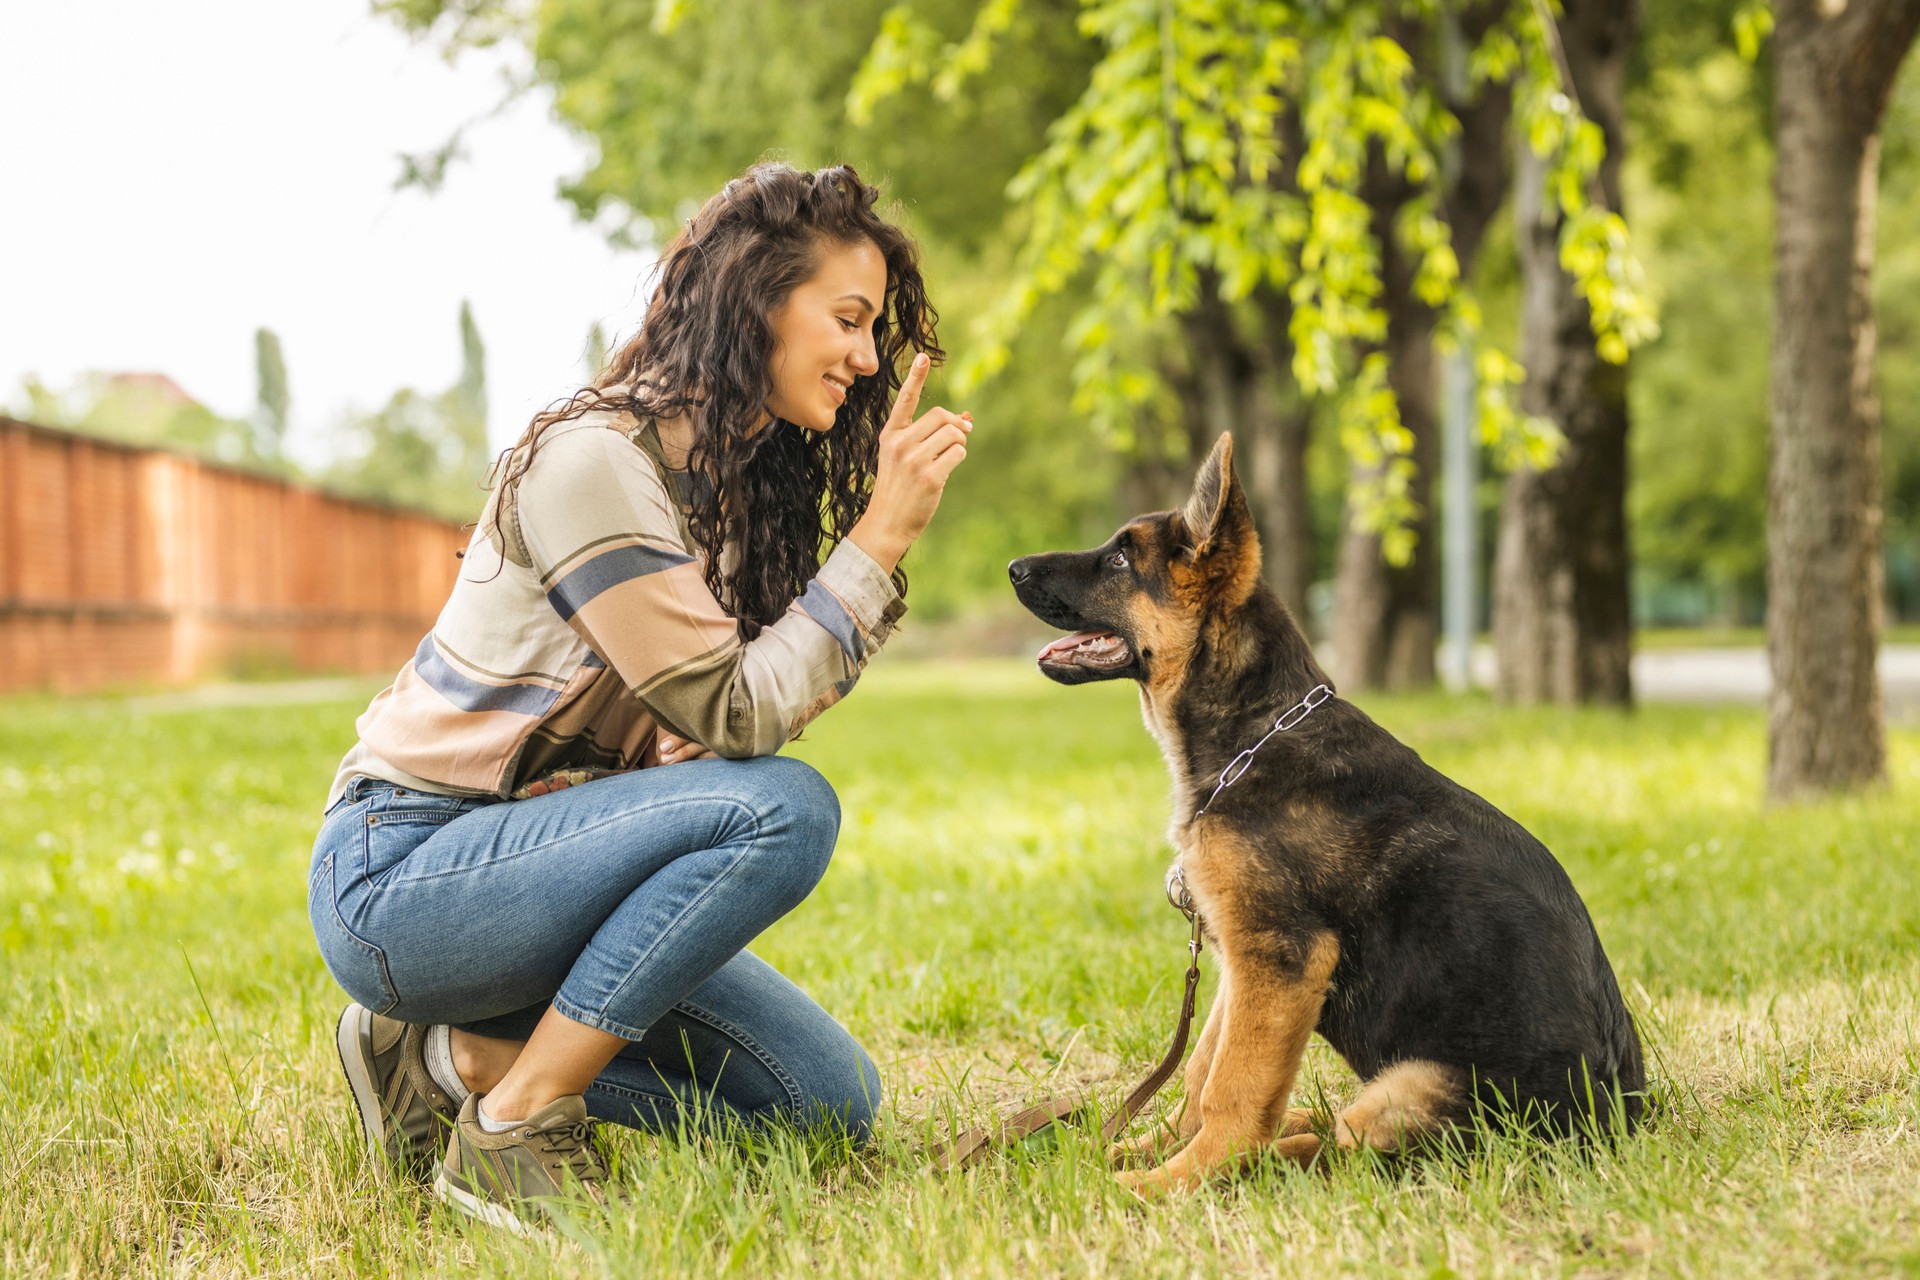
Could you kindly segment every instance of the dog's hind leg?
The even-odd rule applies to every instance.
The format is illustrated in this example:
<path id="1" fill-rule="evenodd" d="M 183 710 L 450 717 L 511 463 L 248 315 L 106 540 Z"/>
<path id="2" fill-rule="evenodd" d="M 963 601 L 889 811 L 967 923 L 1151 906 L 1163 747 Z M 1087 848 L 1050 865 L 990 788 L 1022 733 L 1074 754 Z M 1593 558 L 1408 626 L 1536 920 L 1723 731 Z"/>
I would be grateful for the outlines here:
<path id="1" fill-rule="evenodd" d="M 1341 1112 L 1334 1127 L 1334 1140 L 1343 1151 L 1364 1148 L 1383 1153 L 1402 1153 L 1418 1148 L 1449 1125 L 1463 1121 L 1469 1115 L 1470 1082 L 1465 1070 L 1415 1058 L 1392 1065 L 1369 1080 L 1353 1103 Z"/>
<path id="2" fill-rule="evenodd" d="M 1321 1131 L 1329 1125 L 1327 1114 L 1310 1108 L 1290 1107 L 1287 1112 L 1280 1126 L 1279 1137 L 1283 1139 Z"/>
<path id="3" fill-rule="evenodd" d="M 1143 1196 L 1196 1187 L 1207 1177 L 1233 1170 L 1271 1142 L 1282 1119 L 1309 1038 L 1317 1022 L 1339 950 L 1331 933 L 1319 935 L 1294 974 L 1269 970 L 1266 965 L 1236 964 L 1222 1014 L 1223 1020 L 1200 1103 L 1200 1127 L 1190 1142 L 1161 1168 L 1121 1176 L 1121 1182 Z"/>

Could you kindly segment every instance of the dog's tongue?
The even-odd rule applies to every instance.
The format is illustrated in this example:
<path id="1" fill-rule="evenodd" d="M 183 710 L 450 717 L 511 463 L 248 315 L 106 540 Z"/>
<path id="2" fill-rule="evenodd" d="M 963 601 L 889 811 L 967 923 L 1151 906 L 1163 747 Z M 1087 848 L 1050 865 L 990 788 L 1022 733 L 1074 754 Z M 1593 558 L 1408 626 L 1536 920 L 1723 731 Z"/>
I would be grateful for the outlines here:
<path id="1" fill-rule="evenodd" d="M 1061 659 L 1080 647 L 1110 637 L 1115 638 L 1111 632 L 1099 631 L 1081 631 L 1052 641 L 1038 653 L 1036 661 L 1042 662 Z"/>

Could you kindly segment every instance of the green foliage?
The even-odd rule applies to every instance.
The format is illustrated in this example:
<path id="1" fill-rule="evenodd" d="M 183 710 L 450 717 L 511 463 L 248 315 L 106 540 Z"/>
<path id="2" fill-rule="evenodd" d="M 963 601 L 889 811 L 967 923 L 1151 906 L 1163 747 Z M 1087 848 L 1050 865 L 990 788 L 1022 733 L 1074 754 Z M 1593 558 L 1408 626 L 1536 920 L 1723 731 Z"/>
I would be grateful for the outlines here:
<path id="1" fill-rule="evenodd" d="M 280 456 L 265 449 L 269 441 L 252 422 L 225 417 L 195 400 L 163 375 L 86 373 L 64 388 L 51 387 L 31 375 L 23 381 L 17 399 L 3 411 L 23 420 L 143 447 L 174 449 L 211 461 L 271 473 L 290 474 L 294 468 Z"/>
<path id="2" fill-rule="evenodd" d="M 1630 442 L 1634 475 L 1629 512 L 1634 554 L 1646 590 L 1673 581 L 1698 583 L 1718 599 L 1717 611 L 1734 614 L 1758 608 L 1764 586 L 1772 222 L 1766 194 L 1773 154 L 1752 98 L 1750 71 L 1731 50 L 1722 50 L 1693 67 L 1660 68 L 1630 103 L 1638 144 L 1626 176 L 1650 269 L 1660 284 L 1667 321 L 1665 335 L 1637 358 L 1631 392 L 1636 429 Z"/>
<path id="3" fill-rule="evenodd" d="M 1643 608 L 1674 621 L 1758 621 L 1764 608 L 1773 234 L 1770 188 L 1774 158 L 1768 131 L 1763 68 L 1749 66 L 1726 43 L 1689 45 L 1656 24 L 1648 38 L 1673 58 L 1649 69 L 1628 102 L 1635 145 L 1625 174 L 1640 244 L 1664 314 L 1663 334 L 1635 357 L 1630 524 Z M 1920 222 L 1920 81 L 1909 75 L 1897 89 L 1885 121 L 1875 288 L 1890 589 L 1899 616 L 1920 615 L 1920 253 L 1908 231 Z"/>
<path id="4" fill-rule="evenodd" d="M 621 1212 L 527 1241 L 468 1225 L 368 1165 L 334 1056 L 331 1021 L 344 1001 L 312 946 L 304 892 L 320 801 L 372 683 L 325 702 L 223 707 L 200 695 L 0 702 L 0 1139 L 15 1175 L 0 1205 L 0 1272 L 25 1278 L 72 1274 L 972 1276 L 1645 1274 L 1659 1276 L 1898 1274 L 1916 1262 L 1909 1229 L 1920 1133 L 1920 898 L 1908 890 L 1920 873 L 1920 735 L 1892 732 L 1893 786 L 1884 796 L 1760 811 L 1760 712 L 1646 706 L 1634 715 L 1499 710 L 1480 700 L 1372 700 L 1366 709 L 1446 772 L 1516 815 L 1555 850 L 1584 896 L 1650 1047 L 1661 1107 L 1647 1131 L 1614 1149 L 1555 1150 L 1501 1138 L 1470 1160 L 1399 1167 L 1354 1160 L 1309 1177 L 1271 1167 L 1144 1212 L 1116 1190 L 1099 1151 L 1080 1134 L 943 1179 L 927 1173 L 919 1148 L 948 1125 L 1047 1094 L 1092 1089 L 1111 1102 L 1161 1052 L 1172 1023 L 1185 929 L 1161 898 L 1167 782 L 1130 688 L 1052 686 L 1022 663 L 907 667 L 887 656 L 795 749 L 836 784 L 844 815 L 834 866 L 809 900 L 754 944 L 870 1046 L 888 1092 L 877 1149 L 854 1156 L 788 1134 L 738 1146 L 606 1133 L 630 1199 Z M 1351 1075 L 1316 1041 L 1299 1090 L 1304 1098 L 1351 1099 Z"/>
<path id="5" fill-rule="evenodd" d="M 285 455 L 285 443 L 291 400 L 285 361 L 279 337 L 273 331 L 262 327 L 255 330 L 257 396 L 256 401 L 256 427 L 259 437 L 258 450 L 266 457 L 279 458 Z"/>
<path id="6" fill-rule="evenodd" d="M 771 0 L 681 4 L 663 30 L 638 9 L 597 0 L 546 0 L 529 35 L 539 79 L 553 86 L 559 118 L 597 142 L 597 161 L 562 190 L 586 218 L 600 218 L 631 242 L 663 244 L 694 207 L 749 164 L 772 153 L 804 165 L 851 162 L 909 210 L 917 231 L 971 254 L 998 236 L 1005 211 L 1001 190 L 1060 106 L 1087 52 L 1063 15 L 1073 0 L 1037 0 L 1014 27 L 995 76 L 946 101 L 919 93 L 899 97 L 870 119 L 849 120 L 843 99 L 884 13 L 883 0 L 846 0 L 825 23 L 815 10 Z M 939 21 L 965 11 L 967 0 L 942 0 L 927 9 Z"/>
<path id="7" fill-rule="evenodd" d="M 1066 336 L 1075 349 L 1075 407 L 1124 448 L 1154 437 L 1145 426 L 1175 411 L 1158 353 L 1178 341 L 1169 321 L 1192 310 L 1203 288 L 1236 305 L 1261 288 L 1285 293 L 1290 303 L 1290 369 L 1304 394 L 1337 397 L 1341 437 L 1374 483 L 1353 498 L 1357 523 L 1381 533 L 1390 559 L 1410 553 L 1410 440 L 1374 349 L 1385 334 L 1380 246 L 1365 185 L 1385 174 L 1411 188 L 1390 232 L 1416 263 L 1415 296 L 1443 312 L 1448 341 L 1472 344 L 1483 369 L 1481 432 L 1505 456 L 1536 455 L 1555 442 L 1541 424 L 1521 421 L 1507 401 L 1518 368 L 1481 331 L 1478 305 L 1460 273 L 1442 208 L 1446 148 L 1460 128 L 1437 87 L 1438 70 L 1395 39 L 1408 14 L 1399 4 L 1291 5 L 1275 0 L 1087 0 L 1079 24 L 1103 51 L 1077 101 L 1049 127 L 1047 143 L 1008 187 L 1027 225 L 1013 280 L 960 370 L 963 383 L 999 373 L 1038 302 L 1089 278 L 1088 298 Z M 1535 9 L 1516 4 L 1467 54 L 1473 82 L 1513 81 L 1522 136 L 1547 160 L 1547 184 L 1566 220 L 1561 259 L 1590 303 L 1600 353 L 1616 362 L 1657 332 L 1622 218 L 1587 196 L 1602 158 L 1602 136 L 1560 86 Z M 924 80 L 939 94 L 954 91 L 961 45 L 941 46 L 906 5 L 890 12 L 849 96 L 856 115 Z M 1009 7 L 997 2 L 981 9 L 967 65 L 982 64 Z M 1414 7 L 1430 24 L 1452 22 L 1447 5 Z M 1297 155 L 1282 150 L 1283 119 L 1298 124 Z"/>

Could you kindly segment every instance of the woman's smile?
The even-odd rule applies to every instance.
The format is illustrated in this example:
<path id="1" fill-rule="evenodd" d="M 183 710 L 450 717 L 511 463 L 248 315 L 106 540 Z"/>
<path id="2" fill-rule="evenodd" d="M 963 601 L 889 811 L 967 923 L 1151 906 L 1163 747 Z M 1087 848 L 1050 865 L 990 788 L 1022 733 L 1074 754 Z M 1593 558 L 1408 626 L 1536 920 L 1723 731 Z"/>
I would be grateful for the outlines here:
<path id="1" fill-rule="evenodd" d="M 813 275 L 795 288 L 767 317 L 774 336 L 773 385 L 767 408 L 776 416 L 811 431 L 831 430 L 857 379 L 877 373 L 879 366 L 874 330 L 889 281 L 884 257 L 871 242 L 844 244 L 828 241 L 821 246 L 819 263 Z M 822 369 L 815 382 L 824 395 L 800 380 L 808 367 Z"/>

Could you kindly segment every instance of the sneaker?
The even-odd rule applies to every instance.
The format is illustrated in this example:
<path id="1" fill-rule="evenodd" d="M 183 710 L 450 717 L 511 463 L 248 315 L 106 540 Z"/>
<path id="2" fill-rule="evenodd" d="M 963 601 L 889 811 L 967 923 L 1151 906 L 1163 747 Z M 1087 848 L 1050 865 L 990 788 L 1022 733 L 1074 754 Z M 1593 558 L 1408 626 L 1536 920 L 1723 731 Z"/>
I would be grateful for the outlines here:
<path id="1" fill-rule="evenodd" d="M 353 1002 L 344 1009 L 337 1026 L 336 1042 L 340 1060 L 360 1116 L 372 1158 L 391 1163 L 416 1180 L 425 1182 L 445 1145 L 447 1132 L 458 1114 L 452 1098 L 433 1080 L 425 1061 L 424 1050 L 427 1028 L 378 1015 Z"/>
<path id="2" fill-rule="evenodd" d="M 573 1095 L 559 1098 L 504 1132 L 488 1132 L 478 1121 L 479 1094 L 469 1095 L 458 1116 L 434 1190 L 438 1197 L 463 1213 L 523 1235 L 531 1231 L 529 1208 L 546 1214 L 554 1201 L 571 1196 L 603 1203 L 605 1169 L 591 1141 L 584 1097 Z"/>

